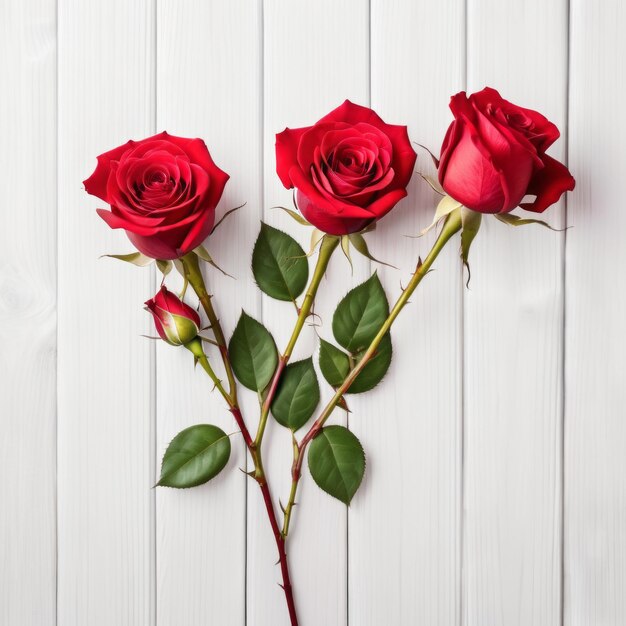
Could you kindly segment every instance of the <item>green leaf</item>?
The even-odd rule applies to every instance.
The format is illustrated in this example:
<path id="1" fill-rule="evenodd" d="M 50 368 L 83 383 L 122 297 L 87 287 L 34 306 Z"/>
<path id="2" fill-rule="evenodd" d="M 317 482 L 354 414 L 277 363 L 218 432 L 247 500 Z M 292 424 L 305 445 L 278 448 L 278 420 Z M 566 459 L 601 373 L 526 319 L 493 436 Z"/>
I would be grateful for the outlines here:
<path id="1" fill-rule="evenodd" d="M 374 273 L 371 278 L 349 292 L 340 302 L 334 314 L 332 323 L 333 333 L 339 344 L 351 352 L 355 353 L 368 346 L 386 319 L 389 313 L 389 306 L 384 290 L 376 273 Z"/>
<path id="2" fill-rule="evenodd" d="M 135 253 L 123 254 L 118 254 L 102 255 L 109 258 L 114 258 L 122 261 L 127 262 L 140 267 L 144 267 L 148 265 L 154 261 L 154 259 L 143 254 L 139 252 L 133 252 Z"/>
<path id="3" fill-rule="evenodd" d="M 270 381 L 277 366 L 278 358 L 275 343 L 269 331 L 260 323 L 242 311 L 240 318 L 229 343 L 229 352 L 234 373 L 243 385 L 254 391 L 262 391 Z"/>
<path id="4" fill-rule="evenodd" d="M 384 377 L 390 365 L 392 358 L 392 343 L 389 333 L 384 336 L 380 343 L 376 353 L 359 374 L 350 387 L 347 393 L 360 393 L 368 391 L 375 387 Z"/>
<path id="5" fill-rule="evenodd" d="M 350 370 L 350 363 L 349 356 L 332 344 L 320 338 L 319 364 L 322 374 L 328 383 L 334 387 L 339 387 L 344 381 Z"/>
<path id="6" fill-rule="evenodd" d="M 231 446 L 229 437 L 217 426 L 206 424 L 198 424 L 185 429 L 176 435 L 167 448 L 162 463 L 160 480 L 156 485 L 178 488 L 188 488 L 198 486 L 205 483 L 217 475 L 225 466 L 230 456 Z"/>
<path id="7" fill-rule="evenodd" d="M 311 443 L 308 455 L 308 462 L 312 477 L 321 489 L 348 505 L 361 483 L 365 470 L 365 457 L 363 449 L 357 437 L 343 426 L 333 425 L 322 429 Z"/>
<path id="8" fill-rule="evenodd" d="M 260 289 L 265 293 L 275 299 L 286 301 L 294 301 L 303 291 L 307 284 L 309 272 L 308 263 L 304 250 L 291 236 L 262 222 L 260 232 L 254 247 L 252 258 L 252 268 L 255 279 Z"/>
<path id="9" fill-rule="evenodd" d="M 289 365 L 285 369 L 271 408 L 273 416 L 282 425 L 295 431 L 302 427 L 309 419 L 315 410 L 320 400 L 320 390 L 313 364 L 312 357 Z"/>

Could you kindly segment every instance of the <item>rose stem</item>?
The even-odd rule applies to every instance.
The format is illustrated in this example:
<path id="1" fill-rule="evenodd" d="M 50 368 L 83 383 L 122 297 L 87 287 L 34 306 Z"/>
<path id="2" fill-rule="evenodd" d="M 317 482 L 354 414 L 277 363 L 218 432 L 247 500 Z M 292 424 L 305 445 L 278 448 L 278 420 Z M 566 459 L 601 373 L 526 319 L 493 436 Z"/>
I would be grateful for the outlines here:
<path id="1" fill-rule="evenodd" d="M 339 237 L 325 235 L 322 240 L 315 269 L 304 298 L 302 305 L 299 310 L 298 317 L 287 346 L 279 359 L 277 367 L 269 386 L 268 392 L 262 404 L 259 423 L 254 443 L 256 447 L 260 448 L 272 402 L 275 396 L 283 371 L 288 363 L 306 320 L 310 313 L 317 292 L 333 252 L 340 241 Z"/>
<path id="2" fill-rule="evenodd" d="M 408 300 L 428 271 L 439 254 L 451 237 L 461 229 L 461 209 L 456 209 L 447 217 L 442 230 L 430 251 L 422 263 L 418 263 L 416 270 L 406 287 L 394 305 L 389 315 L 359 362 L 346 378 L 299 444 L 294 444 L 294 459 L 292 467 L 292 484 L 289 499 L 285 510 L 282 534 L 285 538 L 288 534 L 290 520 L 300 478 L 305 449 L 313 438 L 317 435 L 343 396 L 360 373 L 375 354 L 378 346 L 391 327 Z"/>
<path id="3" fill-rule="evenodd" d="M 198 258 L 193 252 L 181 258 L 184 269 L 184 276 L 197 294 L 210 322 L 213 333 L 218 344 L 229 382 L 229 392 L 226 391 L 214 372 L 203 350 L 201 341 L 194 341 L 187 345 L 226 401 L 241 432 L 254 464 L 254 471 L 251 475 L 259 485 L 278 551 L 284 591 L 290 619 L 291 626 L 298 626 L 298 622 L 291 584 L 284 538 L 281 533 L 272 501 L 270 489 L 264 472 L 261 454 L 249 432 L 237 401 L 236 385 L 225 339 L 219 320 L 214 310 L 199 267 Z"/>
<path id="4" fill-rule="evenodd" d="M 226 341 L 218 318 L 212 305 L 211 299 L 212 297 L 207 291 L 199 266 L 198 256 L 193 252 L 191 252 L 181 258 L 184 270 L 184 277 L 192 286 L 200 301 L 206 314 L 217 343 L 225 369 L 228 381 L 229 389 L 229 394 L 233 405 L 237 405 L 237 390 L 233 372 L 228 353 Z"/>

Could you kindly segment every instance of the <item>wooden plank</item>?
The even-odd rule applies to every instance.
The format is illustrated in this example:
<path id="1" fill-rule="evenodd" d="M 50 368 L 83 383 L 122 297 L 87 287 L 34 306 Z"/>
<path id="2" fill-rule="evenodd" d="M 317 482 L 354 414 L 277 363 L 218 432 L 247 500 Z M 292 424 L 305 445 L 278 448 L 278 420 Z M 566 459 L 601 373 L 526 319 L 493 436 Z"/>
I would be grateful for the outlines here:
<path id="1" fill-rule="evenodd" d="M 274 135 L 288 126 L 293 128 L 310 125 L 348 98 L 359 104 L 368 104 L 368 4 L 355 0 L 339 3 L 328 0 L 312 3 L 301 0 L 278 0 L 264 5 L 264 197 L 265 221 L 291 233 L 308 250 L 310 230 L 297 224 L 280 211 L 268 209 L 276 205 L 291 206 L 292 194 L 283 188 L 275 172 Z M 293 583 L 302 626 L 322 624 L 345 625 L 347 609 L 346 588 L 346 507 L 319 490 L 305 470 L 289 540 Z M 249 488 L 248 560 L 248 622 L 257 626 L 278 626 L 289 623 L 282 591 L 277 585 L 280 574 L 275 564 L 276 551 L 256 489 Z M 318 333 L 328 339 L 332 338 L 330 324 L 335 304 L 353 286 L 369 276 L 369 262 L 354 258 L 355 268 L 352 276 L 346 260 L 337 252 L 321 288 L 316 311 L 320 316 Z M 291 448 L 289 432 L 274 422 L 269 425 L 266 437 L 266 465 L 274 485 L 274 499 L 286 501 L 290 483 Z M 263 297 L 263 316 L 281 348 L 285 347 L 295 320 L 293 306 Z M 297 360 L 316 352 L 316 338 L 313 328 L 305 328 L 293 358 Z M 333 423 L 345 423 L 345 417 L 338 411 Z M 324 402 L 329 396 L 327 386 L 322 382 Z M 358 401 L 352 409 L 358 411 Z"/>
<path id="2" fill-rule="evenodd" d="M 626 137 L 626 129 L 621 118 L 623 60 L 626 49 L 622 28 L 626 22 L 626 8 L 623 3 L 613 0 L 600 4 L 573 0 L 571 5 L 570 166 L 577 180 L 577 187 L 568 203 L 568 221 L 573 227 L 567 234 L 567 251 L 565 447 L 565 625 L 570 626 L 612 625 L 626 623 L 626 458 L 624 454 L 626 438 L 624 373 L 626 369 L 626 339 L 623 314 L 626 301 L 624 232 L 626 219 L 623 209 L 623 175 L 626 159 L 623 148 Z"/>
<path id="3" fill-rule="evenodd" d="M 158 3 L 157 128 L 185 136 L 199 136 L 205 140 L 216 163 L 231 176 L 218 209 L 218 216 L 230 208 L 248 203 L 224 222 L 206 244 L 216 262 L 235 278 L 230 278 L 210 267 L 206 280 L 227 337 L 231 336 L 241 308 L 258 318 L 261 301 L 250 274 L 250 254 L 257 233 L 261 207 L 261 18 L 260 3 L 241 0 L 226 2 L 187 2 L 183 11 L 179 2 L 169 0 Z M 245 623 L 246 477 L 237 468 L 245 468 L 245 452 L 240 435 L 233 434 L 231 460 L 222 474 L 206 486 L 186 491 L 159 489 L 157 496 L 157 561 L 158 625 L 204 626 L 208 623 L 233 625 Z M 212 385 L 200 368 L 194 373 L 191 353 L 162 344 L 158 345 L 157 405 L 157 465 L 168 442 L 180 429 L 195 423 L 214 423 L 230 434 L 238 430 L 220 395 L 211 391 Z M 218 371 L 222 371 L 216 351 L 208 352 Z M 174 276 L 170 276 L 167 284 L 175 284 Z M 246 407 L 256 410 L 256 402 Z"/>
<path id="4" fill-rule="evenodd" d="M 0 275 L 0 378 L 3 384 L 0 400 L 0 456 L 6 475 L 0 486 L 0 581 L 0 623 L 24 626 L 52 626 L 56 619 L 56 298 L 56 3 L 48 0 L 12 1 L 3 4 L 3 18 L 0 27 L 0 80 L 5 94 L 0 100 L 0 131 L 7 154 L 3 160 L 4 185 L 0 191 Z"/>
<path id="5" fill-rule="evenodd" d="M 153 503 L 154 464 L 153 407 L 153 344 L 139 335 L 151 333 L 151 324 L 141 305 L 152 293 L 153 272 L 97 257 L 103 254 L 133 250 L 122 231 L 110 231 L 94 211 L 104 203 L 86 194 L 81 183 L 93 170 L 97 155 L 132 138 L 142 138 L 154 132 L 154 0 L 95 2 L 59 1 L 58 12 L 59 37 L 59 256 L 58 455 L 58 623 L 67 626 L 145 626 L 154 623 Z"/>
<path id="6" fill-rule="evenodd" d="M 394 361 L 384 382 L 366 397 L 365 411 L 349 421 L 364 445 L 368 459 L 368 479 L 349 510 L 349 577 L 350 623 L 355 625 L 414 624 L 458 625 L 460 612 L 461 394 L 461 329 L 462 299 L 460 266 L 454 242 L 436 263 L 436 271 L 427 278 L 393 328 Z M 449 96 L 464 87 L 464 3 L 458 0 L 389 3 L 373 0 L 371 22 L 372 106 L 388 122 L 408 125 L 410 138 L 437 152 L 450 119 L 447 107 Z M 377 257 L 396 265 L 400 271 L 382 266 L 376 267 L 392 302 L 396 300 L 416 266 L 418 254 L 425 255 L 434 240 L 435 232 L 419 240 L 405 237 L 417 234 L 431 222 L 437 197 L 416 173 L 409 187 L 409 197 L 388 215 L 370 238 Z M 433 173 L 433 165 L 427 153 L 420 149 L 416 170 Z"/>
<path id="7" fill-rule="evenodd" d="M 465 397 L 464 428 L 465 435 L 464 562 L 463 622 L 468 625 L 531 624 L 553 626 L 561 622 L 561 500 L 563 249 L 564 236 L 539 227 L 512 229 L 491 219 L 486 219 L 471 251 L 472 282 L 465 294 L 465 348 L 464 365 Z M 501 2 L 497 0 L 469 0 L 467 11 L 467 91 L 476 91 L 487 85 L 497 88 L 506 99 L 539 110 L 565 131 L 567 71 L 567 0 L 546 3 L 539 0 Z M 545 218 L 557 228 L 563 224 L 562 205 L 550 209 Z M 566 142 L 562 139 L 550 152 L 557 158 L 564 158 Z"/>

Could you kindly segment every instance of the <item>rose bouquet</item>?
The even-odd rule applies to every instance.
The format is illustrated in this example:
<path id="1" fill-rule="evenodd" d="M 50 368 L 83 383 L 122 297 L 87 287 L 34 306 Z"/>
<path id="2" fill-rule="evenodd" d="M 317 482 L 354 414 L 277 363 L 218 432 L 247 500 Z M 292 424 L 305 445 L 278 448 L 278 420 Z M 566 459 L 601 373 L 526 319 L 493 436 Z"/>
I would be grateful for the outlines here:
<path id="1" fill-rule="evenodd" d="M 164 277 L 160 291 L 145 303 L 160 339 L 174 346 L 184 346 L 223 398 L 246 445 L 250 460 L 249 476 L 258 484 L 277 547 L 284 591 L 291 624 L 298 623 L 287 553 L 287 540 L 305 457 L 315 483 L 327 493 L 348 505 L 365 474 L 365 453 L 358 439 L 344 426 L 327 424 L 337 406 L 348 410 L 348 394 L 368 392 L 384 378 L 392 358 L 391 326 L 448 241 L 459 232 L 461 260 L 467 267 L 470 247 L 487 213 L 512 226 L 547 223 L 510 213 L 516 206 L 540 214 L 575 184 L 566 167 L 545 153 L 559 136 L 558 128 L 537 112 L 506 102 L 495 90 L 487 88 L 468 97 L 463 91 L 450 100 L 453 117 L 438 158 L 431 154 L 439 176 L 422 176 L 441 197 L 430 228 L 440 227 L 439 235 L 427 255 L 418 258 L 414 274 L 392 307 L 376 274 L 347 293 L 337 305 L 331 323 L 332 339 L 324 328 L 316 357 L 322 377 L 333 390 L 332 399 L 319 411 L 320 385 L 312 357 L 291 363 L 292 352 L 312 311 L 332 254 L 339 249 L 349 258 L 352 250 L 373 260 L 364 236 L 407 195 L 406 189 L 415 169 L 416 155 L 404 126 L 386 124 L 374 111 L 347 101 L 309 128 L 286 129 L 276 136 L 276 171 L 285 188 L 294 189 L 294 208 L 283 209 L 299 223 L 313 228 L 308 253 L 288 234 L 263 223 L 251 254 L 252 274 L 260 290 L 274 299 L 294 303 L 297 315 L 288 343 L 277 347 L 269 329 L 243 311 L 230 339 L 225 339 L 201 265 L 216 266 L 204 242 L 219 225 L 214 215 L 229 176 L 215 165 L 203 140 L 161 134 L 136 142 L 132 141 L 99 156 L 96 170 L 85 182 L 86 190 L 111 206 L 97 211 L 111 228 L 123 228 L 137 251 L 114 257 L 143 267 L 154 261 Z M 158 486 L 188 489 L 205 483 L 225 468 L 230 454 L 230 435 L 210 423 L 190 426 L 175 436 L 165 451 Z M 291 490 L 278 515 L 263 462 L 263 444 L 269 415 L 292 433 Z M 258 394 L 258 417 L 244 416 L 239 402 L 238 383 Z M 174 267 L 185 280 L 179 295 L 167 289 L 164 281 Z M 184 300 L 190 287 L 195 293 L 205 318 Z M 317 255 L 311 275 L 308 258 Z"/>

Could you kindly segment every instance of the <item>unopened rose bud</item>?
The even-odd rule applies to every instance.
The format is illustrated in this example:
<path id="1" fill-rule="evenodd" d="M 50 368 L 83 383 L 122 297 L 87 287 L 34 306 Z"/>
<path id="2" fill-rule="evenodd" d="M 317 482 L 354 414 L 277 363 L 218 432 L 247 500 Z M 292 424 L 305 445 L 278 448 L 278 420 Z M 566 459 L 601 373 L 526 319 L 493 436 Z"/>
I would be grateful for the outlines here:
<path id="1" fill-rule="evenodd" d="M 156 329 L 160 337 L 169 344 L 177 346 L 187 344 L 196 338 L 199 332 L 201 321 L 197 312 L 191 307 L 183 302 L 163 285 L 160 291 L 151 299 L 145 302 L 146 308 L 153 316 Z"/>

